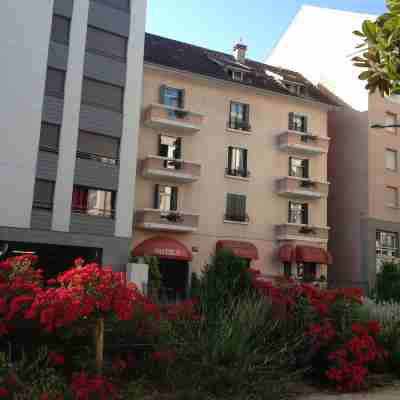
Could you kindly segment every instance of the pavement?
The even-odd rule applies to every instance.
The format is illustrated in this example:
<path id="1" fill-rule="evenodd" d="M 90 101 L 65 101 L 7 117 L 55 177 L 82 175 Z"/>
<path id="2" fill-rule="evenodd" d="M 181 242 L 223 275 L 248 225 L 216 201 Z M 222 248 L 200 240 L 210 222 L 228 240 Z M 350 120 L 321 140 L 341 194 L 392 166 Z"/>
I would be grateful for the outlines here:
<path id="1" fill-rule="evenodd" d="M 367 393 L 347 394 L 340 395 L 336 394 L 313 394 L 302 397 L 298 400 L 400 400 L 400 385 L 392 388 L 375 390 Z"/>

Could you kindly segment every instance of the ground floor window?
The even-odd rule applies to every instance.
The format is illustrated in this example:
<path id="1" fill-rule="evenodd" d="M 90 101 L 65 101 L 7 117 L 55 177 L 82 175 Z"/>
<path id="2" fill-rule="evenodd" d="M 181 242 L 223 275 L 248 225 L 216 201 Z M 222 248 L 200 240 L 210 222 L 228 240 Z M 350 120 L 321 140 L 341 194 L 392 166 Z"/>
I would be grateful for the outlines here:
<path id="1" fill-rule="evenodd" d="M 398 237 L 397 233 L 380 230 L 376 230 L 376 262 L 377 272 L 380 272 L 381 267 L 385 259 L 390 258 L 398 257 L 399 244 Z"/>

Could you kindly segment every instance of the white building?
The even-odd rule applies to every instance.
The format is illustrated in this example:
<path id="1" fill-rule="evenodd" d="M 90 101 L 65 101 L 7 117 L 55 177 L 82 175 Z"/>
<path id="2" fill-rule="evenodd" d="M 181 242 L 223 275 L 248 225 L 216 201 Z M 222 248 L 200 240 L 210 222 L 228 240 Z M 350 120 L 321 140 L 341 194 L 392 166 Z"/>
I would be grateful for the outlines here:
<path id="1" fill-rule="evenodd" d="M 0 106 L 0 244 L 10 252 L 33 250 L 41 256 L 40 262 L 49 267 L 63 269 L 72 257 L 80 255 L 88 259 L 111 263 L 118 268 L 127 262 L 132 231 L 137 142 L 141 101 L 146 0 L 6 0 L 1 3 L 0 24 L 0 79 L 1 85 Z M 58 256 L 57 265 L 49 265 L 55 262 L 55 248 Z"/>

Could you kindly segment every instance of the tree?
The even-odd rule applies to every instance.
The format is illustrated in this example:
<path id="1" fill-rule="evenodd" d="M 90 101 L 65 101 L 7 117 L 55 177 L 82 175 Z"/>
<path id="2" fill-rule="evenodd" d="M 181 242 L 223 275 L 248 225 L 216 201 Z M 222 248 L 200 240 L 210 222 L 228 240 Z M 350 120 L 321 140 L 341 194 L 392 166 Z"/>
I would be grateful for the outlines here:
<path id="1" fill-rule="evenodd" d="M 378 89 L 382 96 L 396 94 L 400 94 L 400 0 L 386 0 L 387 12 L 378 17 L 376 21 L 367 20 L 363 22 L 361 31 L 352 32 L 363 40 L 361 44 L 357 46 L 360 54 L 353 58 L 354 66 L 367 69 L 360 74 L 359 79 L 367 81 L 366 89 L 372 94 Z"/>

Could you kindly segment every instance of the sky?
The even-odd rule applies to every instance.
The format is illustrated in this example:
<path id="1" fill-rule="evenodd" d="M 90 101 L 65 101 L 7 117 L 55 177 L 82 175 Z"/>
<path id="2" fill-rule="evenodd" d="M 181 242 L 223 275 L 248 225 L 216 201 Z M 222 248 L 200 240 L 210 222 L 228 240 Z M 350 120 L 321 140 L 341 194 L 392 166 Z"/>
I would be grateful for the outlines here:
<path id="1" fill-rule="evenodd" d="M 186 42 L 219 51 L 230 53 L 234 44 L 242 38 L 244 43 L 248 45 L 248 57 L 263 62 L 281 35 L 287 28 L 299 9 L 303 5 L 310 5 L 371 14 L 380 14 L 385 11 L 384 0 L 244 0 L 148 0 L 147 27 L 147 32 Z"/>

